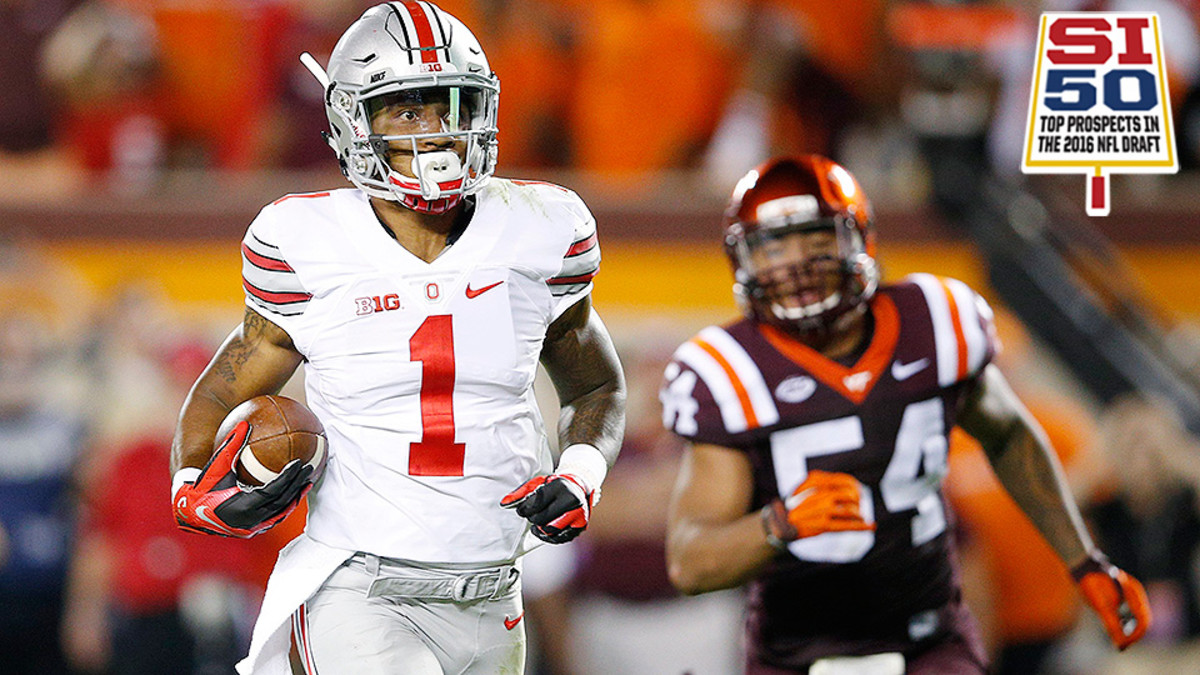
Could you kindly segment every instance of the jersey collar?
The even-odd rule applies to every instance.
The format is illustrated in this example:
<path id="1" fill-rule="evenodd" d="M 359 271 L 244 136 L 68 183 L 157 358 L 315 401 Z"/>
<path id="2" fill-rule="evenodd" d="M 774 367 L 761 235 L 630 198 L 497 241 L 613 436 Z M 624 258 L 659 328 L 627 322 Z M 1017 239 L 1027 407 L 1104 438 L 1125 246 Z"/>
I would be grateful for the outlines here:
<path id="1" fill-rule="evenodd" d="M 878 381 L 887 366 L 892 360 L 899 336 L 900 323 L 899 314 L 891 298 L 882 294 L 876 294 L 869 304 L 875 323 L 874 332 L 869 345 L 856 363 L 848 367 L 828 358 L 773 326 L 763 323 L 757 324 L 758 331 L 779 353 L 803 368 L 814 377 L 857 405 L 862 403 Z"/>

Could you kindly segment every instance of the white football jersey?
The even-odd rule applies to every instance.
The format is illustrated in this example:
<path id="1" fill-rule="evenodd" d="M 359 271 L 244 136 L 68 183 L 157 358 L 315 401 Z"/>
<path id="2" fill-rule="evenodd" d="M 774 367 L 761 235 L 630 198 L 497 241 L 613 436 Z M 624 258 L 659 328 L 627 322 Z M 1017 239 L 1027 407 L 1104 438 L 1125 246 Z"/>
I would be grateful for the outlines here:
<path id="1" fill-rule="evenodd" d="M 531 388 L 548 324 L 589 293 L 600 261 L 594 218 L 574 192 L 553 185 L 493 179 L 476 195 L 475 213 L 461 236 L 432 262 L 426 263 L 399 245 L 379 222 L 363 192 L 353 189 L 287 196 L 262 209 L 243 241 L 243 280 L 248 306 L 285 329 L 305 358 L 307 403 L 326 426 L 330 456 L 324 477 L 309 496 L 308 535 L 322 544 L 415 561 L 477 563 L 512 559 L 528 522 L 498 505 L 503 496 L 533 476 L 553 469 L 548 440 Z"/>

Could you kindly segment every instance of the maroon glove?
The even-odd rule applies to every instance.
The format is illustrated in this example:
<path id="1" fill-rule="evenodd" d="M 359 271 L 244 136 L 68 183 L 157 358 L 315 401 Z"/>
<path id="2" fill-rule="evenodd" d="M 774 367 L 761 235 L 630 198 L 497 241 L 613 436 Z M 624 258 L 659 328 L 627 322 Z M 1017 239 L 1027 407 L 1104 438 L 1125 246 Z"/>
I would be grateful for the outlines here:
<path id="1" fill-rule="evenodd" d="M 533 478 L 503 498 L 499 504 L 505 508 L 515 508 L 518 515 L 529 520 L 533 524 L 532 531 L 535 536 L 544 541 L 555 544 L 568 542 L 578 536 L 587 527 L 591 508 L 594 502 L 594 493 L 588 493 L 579 480 L 568 474 L 553 474 Z"/>
<path id="2" fill-rule="evenodd" d="M 232 429 L 194 482 L 184 483 L 173 496 L 173 507 L 178 526 L 185 531 L 241 538 L 250 538 L 268 530 L 288 516 L 311 488 L 313 468 L 295 460 L 288 464 L 277 477 L 261 487 L 245 488 L 238 485 L 233 467 L 249 436 L 251 426 L 243 420 Z"/>

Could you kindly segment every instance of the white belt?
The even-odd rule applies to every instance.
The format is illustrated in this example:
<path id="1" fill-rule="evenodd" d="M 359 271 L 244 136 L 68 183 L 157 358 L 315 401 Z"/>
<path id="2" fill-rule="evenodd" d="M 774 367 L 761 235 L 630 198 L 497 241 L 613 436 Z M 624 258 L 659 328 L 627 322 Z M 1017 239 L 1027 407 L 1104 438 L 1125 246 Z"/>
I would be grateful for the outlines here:
<path id="1" fill-rule="evenodd" d="M 375 578 L 367 593 L 368 597 L 400 597 L 424 600 L 438 600 L 454 602 L 468 602 L 501 597 L 515 585 L 521 574 L 515 566 L 509 565 L 475 571 L 460 571 L 429 568 L 361 553 L 355 555 L 350 564 L 362 564 Z"/>

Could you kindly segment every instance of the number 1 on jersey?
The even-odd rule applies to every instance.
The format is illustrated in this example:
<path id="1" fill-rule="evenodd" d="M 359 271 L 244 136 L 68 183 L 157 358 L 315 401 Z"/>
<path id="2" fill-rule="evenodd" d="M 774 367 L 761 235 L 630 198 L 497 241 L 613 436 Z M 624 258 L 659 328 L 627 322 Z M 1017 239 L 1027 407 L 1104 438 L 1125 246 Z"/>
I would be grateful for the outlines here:
<path id="1" fill-rule="evenodd" d="M 410 445 L 409 456 L 409 474 L 416 476 L 462 476 L 464 471 L 465 444 L 455 442 L 455 429 L 453 407 L 453 393 L 455 381 L 455 366 L 452 321 L 451 315 L 435 315 L 427 317 L 409 341 L 410 359 L 422 363 L 422 381 L 420 396 L 422 439 Z"/>

